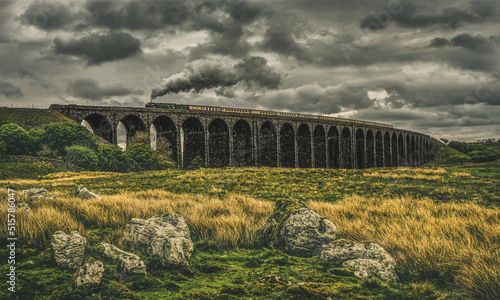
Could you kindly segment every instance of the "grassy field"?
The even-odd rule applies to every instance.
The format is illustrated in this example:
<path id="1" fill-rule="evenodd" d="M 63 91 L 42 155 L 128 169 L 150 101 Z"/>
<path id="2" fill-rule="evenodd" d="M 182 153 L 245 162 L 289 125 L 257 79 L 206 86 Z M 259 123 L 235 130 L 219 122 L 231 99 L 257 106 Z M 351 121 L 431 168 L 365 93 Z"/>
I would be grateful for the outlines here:
<path id="1" fill-rule="evenodd" d="M 29 298 L 78 299 L 96 293 L 108 298 L 151 299 L 327 299 L 454 299 L 467 298 L 500 299 L 500 163 L 494 163 L 438 166 L 418 168 L 391 168 L 356 170 L 245 168 L 152 171 L 125 174 L 98 172 L 39 173 L 39 167 L 32 166 L 34 172 L 25 171 L 15 179 L 7 173 L 0 182 L 0 186 L 18 189 L 44 187 L 57 197 L 51 200 L 28 201 L 32 208 L 31 214 L 19 213 L 19 237 L 23 242 L 18 269 L 19 297 Z M 376 241 L 397 259 L 400 283 L 388 283 L 372 279 L 362 280 L 355 278 L 349 271 L 331 263 L 322 263 L 313 258 L 296 258 L 277 250 L 259 248 L 256 244 L 256 232 L 270 214 L 275 200 L 290 197 L 301 199 L 337 225 L 341 238 L 360 241 Z M 166 212 L 176 212 L 187 218 L 195 243 L 195 251 L 189 270 L 171 272 L 159 269 L 157 259 L 122 241 L 122 228 L 134 217 L 145 218 Z M 78 230 L 88 238 L 87 261 L 100 260 L 107 265 L 104 280 L 98 291 L 75 290 L 71 284 L 72 272 L 59 270 L 53 263 L 48 244 L 51 234 L 57 230 Z M 120 282 L 115 265 L 103 256 L 100 241 L 107 241 L 139 254 L 148 265 L 148 276 L 138 281 Z M 84 201 L 71 197 L 74 189 L 81 184 L 103 195 L 103 199 Z M 291 287 L 275 286 L 261 281 L 262 276 L 278 273 L 295 284 Z M 3 201 L 0 206 L 0 219 L 4 224 L 7 207 Z M 5 283 L 1 282 L 0 298 L 4 298 Z M 6 259 L 7 250 L 0 250 L 0 259 Z M 0 228 L 0 234 L 5 234 L 5 228 Z M 2 266 L 0 272 L 6 272 L 6 266 Z M 299 281 L 308 283 L 298 286 Z"/>

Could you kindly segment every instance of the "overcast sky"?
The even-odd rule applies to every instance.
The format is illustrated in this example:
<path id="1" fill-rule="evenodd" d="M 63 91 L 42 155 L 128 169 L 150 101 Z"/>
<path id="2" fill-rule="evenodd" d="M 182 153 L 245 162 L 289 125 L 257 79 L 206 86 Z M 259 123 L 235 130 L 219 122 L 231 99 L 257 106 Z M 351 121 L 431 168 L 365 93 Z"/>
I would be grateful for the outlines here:
<path id="1" fill-rule="evenodd" d="M 448 139 L 473 141 L 482 138 L 500 138 L 500 1 L 416 1 L 371 0 L 319 1 L 312 0 L 260 1 L 94 1 L 90 0 L 42 1 L 0 1 L 0 106 L 25 104 L 48 105 L 52 103 L 98 105 L 143 106 L 153 97 L 155 101 L 276 110 L 329 115 L 382 122 Z"/>

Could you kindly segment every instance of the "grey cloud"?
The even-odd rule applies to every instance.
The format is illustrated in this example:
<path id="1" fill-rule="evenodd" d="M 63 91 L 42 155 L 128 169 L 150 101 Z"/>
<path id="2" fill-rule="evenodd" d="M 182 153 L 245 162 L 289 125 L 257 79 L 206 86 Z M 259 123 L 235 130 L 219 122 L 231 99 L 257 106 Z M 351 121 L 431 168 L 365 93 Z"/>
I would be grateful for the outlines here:
<path id="1" fill-rule="evenodd" d="M 437 38 L 432 39 L 430 42 L 429 47 L 440 48 L 445 46 L 449 44 L 449 40 L 442 38 L 437 37 Z"/>
<path id="2" fill-rule="evenodd" d="M 67 91 L 73 96 L 78 98 L 91 100 L 94 101 L 98 101 L 107 98 L 117 96 L 124 96 L 136 93 L 135 92 L 121 85 L 107 86 L 101 87 L 99 82 L 95 80 L 89 79 L 80 79 L 73 81 L 69 81 L 67 87 Z"/>
<path id="3" fill-rule="evenodd" d="M 401 1 L 402 11 L 396 14 L 390 15 L 391 22 L 384 22 L 379 20 L 385 20 L 386 16 L 379 12 L 374 15 L 370 14 L 365 16 L 360 23 L 360 28 L 368 28 L 372 30 L 378 30 L 386 28 L 389 24 L 393 22 L 400 26 L 407 28 L 422 28 L 434 25 L 442 25 L 454 29 L 466 24 L 482 23 L 487 21 L 494 20 L 494 16 L 496 12 L 496 8 L 492 4 L 494 2 L 484 1 L 472 1 L 467 10 L 451 7 L 443 9 L 440 13 L 434 14 L 418 14 L 418 6 L 409 0 Z"/>
<path id="4" fill-rule="evenodd" d="M 8 98 L 15 99 L 17 99 L 23 97 L 22 89 L 8 82 L 0 81 L 0 94 Z"/>
<path id="5" fill-rule="evenodd" d="M 239 83 L 243 84 L 250 88 L 257 87 L 262 87 L 272 89 L 277 88 L 281 81 L 281 75 L 267 65 L 267 60 L 261 57 L 250 57 L 239 61 L 234 66 L 222 65 L 216 62 L 206 61 L 196 61 L 187 65 L 182 72 L 173 75 L 167 78 L 162 79 L 160 85 L 152 90 L 151 99 L 168 94 L 175 94 L 181 92 L 186 92 L 193 91 L 197 93 L 209 88 L 217 88 L 232 87 Z"/>
<path id="6" fill-rule="evenodd" d="M 463 33 L 452 38 L 451 41 L 451 45 L 456 46 L 463 47 L 478 52 L 488 52 L 493 51 L 493 46 L 488 39 L 480 35 L 473 36 L 467 33 Z M 492 40 L 495 38 L 493 36 Z"/>
<path id="7" fill-rule="evenodd" d="M 62 1 L 35 1 L 30 4 L 26 10 L 20 17 L 23 23 L 37 27 L 44 30 L 49 31 L 68 28 L 68 26 L 73 24 L 83 16 L 81 11 L 79 12 L 74 8 L 70 7 L 70 4 Z"/>
<path id="8" fill-rule="evenodd" d="M 149 29 L 159 29 L 169 25 L 179 25 L 185 22 L 189 17 L 189 1 L 102 1 L 98 0 L 96 1 L 88 1 L 86 5 L 86 9 L 91 15 L 91 20 L 89 23 L 96 26 L 100 26 L 112 29 L 130 29 L 134 30 Z"/>
<path id="9" fill-rule="evenodd" d="M 128 33 L 118 32 L 111 32 L 103 35 L 93 34 L 81 38 L 68 41 L 63 41 L 57 37 L 54 41 L 55 47 L 54 49 L 57 54 L 70 55 L 80 57 L 87 61 L 87 65 L 96 65 L 111 61 L 120 60 L 132 56 L 141 52 L 141 42 Z"/>

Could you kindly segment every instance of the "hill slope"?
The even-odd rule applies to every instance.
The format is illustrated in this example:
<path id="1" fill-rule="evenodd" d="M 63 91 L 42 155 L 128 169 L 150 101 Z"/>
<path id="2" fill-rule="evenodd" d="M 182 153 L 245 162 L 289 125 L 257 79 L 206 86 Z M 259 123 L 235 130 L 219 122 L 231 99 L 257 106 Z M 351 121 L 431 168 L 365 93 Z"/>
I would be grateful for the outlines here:
<path id="1" fill-rule="evenodd" d="M 47 109 L 14 108 L 0 107 L 0 126 L 6 124 L 12 123 L 17 124 L 27 130 L 38 129 L 42 129 L 48 124 L 63 122 L 69 122 L 74 123 L 74 121 L 65 116 L 59 112 Z"/>

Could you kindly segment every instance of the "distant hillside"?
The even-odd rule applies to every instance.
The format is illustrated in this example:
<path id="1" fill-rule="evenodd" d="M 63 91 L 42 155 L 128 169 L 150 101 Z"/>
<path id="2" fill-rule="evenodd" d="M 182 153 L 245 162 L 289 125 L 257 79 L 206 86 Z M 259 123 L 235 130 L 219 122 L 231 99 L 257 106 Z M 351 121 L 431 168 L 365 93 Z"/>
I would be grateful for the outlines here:
<path id="1" fill-rule="evenodd" d="M 74 123 L 74 121 L 68 118 L 60 113 L 59 112 L 47 109 L 19 108 L 14 108 L 0 107 L 0 126 L 6 124 L 12 123 L 17 124 L 27 130 L 38 129 L 43 129 L 46 124 L 56 123 L 61 122 L 69 122 Z"/>
<path id="2" fill-rule="evenodd" d="M 452 164 L 470 162 L 470 157 L 466 154 L 456 150 L 435 139 L 432 139 L 432 143 L 434 144 L 434 150 L 432 154 L 431 152 L 430 159 L 430 163 L 425 164 L 428 166 L 430 165 L 447 164 Z"/>

